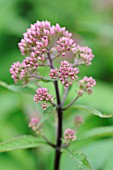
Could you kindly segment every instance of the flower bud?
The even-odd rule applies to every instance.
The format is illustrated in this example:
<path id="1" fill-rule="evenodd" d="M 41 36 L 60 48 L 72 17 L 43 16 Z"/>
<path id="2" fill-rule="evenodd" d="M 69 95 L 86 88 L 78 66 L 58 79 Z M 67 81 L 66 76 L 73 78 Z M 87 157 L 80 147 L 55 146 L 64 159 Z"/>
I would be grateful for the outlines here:
<path id="1" fill-rule="evenodd" d="M 64 137 L 65 143 L 69 143 L 74 140 L 76 140 L 76 138 L 75 131 L 69 128 L 67 128 L 64 133 Z"/>

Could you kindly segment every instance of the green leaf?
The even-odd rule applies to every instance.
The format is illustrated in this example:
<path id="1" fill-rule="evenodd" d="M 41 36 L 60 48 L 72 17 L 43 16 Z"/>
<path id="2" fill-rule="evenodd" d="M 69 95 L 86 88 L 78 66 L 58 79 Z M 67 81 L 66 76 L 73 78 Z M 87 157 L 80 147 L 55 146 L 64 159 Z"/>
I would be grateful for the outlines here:
<path id="1" fill-rule="evenodd" d="M 113 138 L 108 138 L 106 139 L 98 140 L 94 141 L 89 144 L 88 143 L 81 148 L 82 152 L 85 153 L 90 160 L 92 168 L 94 168 L 94 170 L 112 170 L 113 164 Z M 105 168 L 107 163 L 108 165 L 111 161 L 111 167 L 110 169 L 110 165 L 108 169 Z M 73 149 L 75 149 L 74 146 Z"/>
<path id="2" fill-rule="evenodd" d="M 80 138 L 80 139 L 77 140 L 91 139 L 92 139 L 104 137 L 108 137 L 113 136 L 113 126 L 106 126 L 104 127 L 95 128 L 91 130 L 90 130 L 83 134 L 82 135 Z"/>
<path id="3" fill-rule="evenodd" d="M 43 113 L 43 115 L 41 119 L 41 122 L 46 122 L 44 121 L 48 120 L 55 110 L 56 109 L 52 106 L 48 107 Z"/>
<path id="4" fill-rule="evenodd" d="M 34 94 L 35 91 L 34 90 L 32 87 L 22 87 L 18 85 L 9 85 L 6 83 L 2 81 L 0 81 L 0 86 L 4 87 L 9 90 L 11 91 L 25 93 L 30 93 Z"/>
<path id="5" fill-rule="evenodd" d="M 99 111 L 89 106 L 81 105 L 75 105 L 70 108 L 74 109 L 87 112 L 100 117 L 103 118 L 108 118 L 113 117 L 113 114 L 103 114 Z"/>
<path id="6" fill-rule="evenodd" d="M 44 129 L 42 130 L 46 132 L 44 128 L 46 128 L 47 131 L 48 127 L 47 129 L 48 124 L 50 128 L 49 130 L 50 132 L 51 128 L 53 129 L 51 120 L 53 117 L 53 116 L 55 109 L 53 106 L 48 107 L 44 112 L 43 110 L 42 116 L 38 125 L 37 124 L 37 129 L 40 129 L 40 127 Z M 50 124 L 50 122 L 51 122 L 51 123 Z"/>
<path id="7" fill-rule="evenodd" d="M 28 135 L 28 136 L 27 135 L 23 136 L 17 137 L 7 141 L 3 142 L 0 143 L 0 152 L 5 152 L 15 150 L 22 149 L 33 148 L 46 144 L 42 139 L 37 138 L 33 136 Z"/>
<path id="8" fill-rule="evenodd" d="M 82 170 L 92 170 L 91 166 L 88 160 L 86 155 L 82 153 L 79 153 L 75 152 L 77 153 L 72 153 L 72 152 L 66 149 L 65 151 L 67 151 L 65 152 L 69 154 L 67 155 L 69 155 L 71 159 L 75 160 L 77 167 Z"/>

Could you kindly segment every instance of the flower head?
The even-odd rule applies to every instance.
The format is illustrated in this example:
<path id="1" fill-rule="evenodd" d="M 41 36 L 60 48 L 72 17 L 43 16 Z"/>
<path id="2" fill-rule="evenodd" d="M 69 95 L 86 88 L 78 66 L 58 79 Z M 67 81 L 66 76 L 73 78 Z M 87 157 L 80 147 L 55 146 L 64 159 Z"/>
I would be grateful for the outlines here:
<path id="1" fill-rule="evenodd" d="M 50 74 L 49 74 L 52 79 L 54 79 L 59 78 L 61 82 L 64 86 L 65 89 L 69 86 L 73 84 L 71 83 L 79 77 L 77 75 L 79 72 L 78 68 L 73 68 L 69 62 L 65 60 L 63 62 L 62 60 L 60 66 L 59 71 L 57 68 L 53 69 L 51 69 Z"/>
<path id="2" fill-rule="evenodd" d="M 84 123 L 84 118 L 82 116 L 78 115 L 76 116 L 74 122 L 75 120 L 75 125 L 78 127 L 82 124 Z"/>
<path id="3" fill-rule="evenodd" d="M 92 86 L 93 88 L 96 84 L 95 78 L 94 80 L 92 77 L 88 77 L 86 76 L 81 80 L 79 82 L 79 86 L 83 93 L 86 91 L 87 94 L 91 94 L 92 92 Z"/>
<path id="4" fill-rule="evenodd" d="M 24 55 L 28 55 L 28 54 L 36 57 L 42 59 L 42 63 L 44 60 L 45 55 L 46 57 L 47 49 L 53 37 L 54 38 L 55 36 L 59 39 L 58 42 L 59 43 L 63 40 L 59 38 L 62 37 L 63 37 L 64 41 L 66 40 L 67 44 L 66 42 L 67 46 L 68 44 L 72 45 L 73 40 L 70 40 L 71 34 L 64 28 L 66 27 L 61 28 L 59 24 L 56 24 L 56 26 L 52 26 L 51 27 L 50 22 L 46 21 L 42 21 L 42 22 L 37 21 L 34 25 L 33 23 L 29 29 L 27 29 L 27 32 L 23 34 L 24 37 L 18 45 L 19 45 L 20 50 L 23 56 Z M 66 39 L 67 36 L 67 41 Z"/>
<path id="5" fill-rule="evenodd" d="M 22 63 L 18 62 L 14 63 L 11 67 L 10 69 L 10 73 L 13 75 L 11 77 L 13 78 L 15 83 L 16 83 L 20 80 L 26 76 L 27 76 L 31 73 L 32 73 L 37 69 L 38 65 L 36 58 L 28 57 L 26 57 L 23 61 Z"/>
<path id="6" fill-rule="evenodd" d="M 21 73 L 22 71 L 22 66 L 20 62 L 16 62 L 11 66 L 10 71 L 10 73 L 13 75 L 11 77 L 13 78 L 15 83 L 16 83 L 20 80 L 18 79 L 21 79 L 22 75 Z"/>
<path id="7" fill-rule="evenodd" d="M 38 118 L 31 118 L 29 125 L 29 127 L 31 127 L 39 123 L 40 119 Z"/>
<path id="8" fill-rule="evenodd" d="M 77 79 L 79 77 L 77 75 L 79 72 L 78 68 L 73 68 L 69 62 L 67 61 L 62 61 L 60 65 L 59 73 L 60 71 L 59 77 L 62 84 L 64 84 L 65 89 L 66 88 L 72 84 L 72 81 Z"/>
<path id="9" fill-rule="evenodd" d="M 75 58 L 75 62 L 74 64 L 70 64 L 69 62 L 65 60 L 61 62 L 60 67 L 59 69 L 55 68 L 56 69 L 52 68 L 50 72 L 50 77 L 53 79 L 60 79 L 61 83 L 65 86 L 63 87 L 66 88 L 72 84 L 74 79 L 75 80 L 76 80 L 78 76 L 77 77 L 78 71 L 79 73 L 78 68 L 74 68 L 76 61 L 78 61 L 77 65 L 84 64 L 88 66 L 89 65 L 90 65 L 92 60 L 94 56 L 91 49 L 87 47 L 80 47 L 82 46 L 76 44 L 74 40 L 72 38 L 72 34 L 67 31 L 65 27 L 61 27 L 58 23 L 55 25 L 51 25 L 50 22 L 46 21 L 37 21 L 36 23 L 32 24 L 31 25 L 29 29 L 23 34 L 23 38 L 19 44 L 18 42 L 18 45 L 22 54 L 22 55 L 27 56 L 23 61 L 22 63 L 18 62 L 13 64 L 10 70 L 10 72 L 15 82 L 18 82 L 18 80 L 22 79 L 32 73 L 36 72 L 38 66 L 49 66 L 50 62 L 49 60 L 48 53 L 49 52 L 51 60 L 55 59 L 57 57 L 61 56 L 65 56 L 68 51 L 71 51 L 73 55 Z M 56 41 L 56 43 L 52 42 Z"/>
<path id="10" fill-rule="evenodd" d="M 49 92 L 47 88 L 38 88 L 36 91 L 37 94 L 34 95 L 34 100 L 36 103 L 43 102 L 45 103 L 41 104 L 42 109 L 46 110 L 47 106 L 48 106 L 47 103 L 47 102 L 51 103 L 53 99 L 52 97 L 53 96 L 48 93 Z"/>
<path id="11" fill-rule="evenodd" d="M 74 81 L 78 79 L 78 75 L 79 71 L 78 67 L 81 63 L 87 66 L 90 65 L 92 60 L 94 56 L 91 49 L 87 47 L 82 47 L 76 44 L 76 43 L 73 38 L 72 40 L 72 35 L 71 33 L 67 31 L 65 27 L 61 27 L 58 23 L 55 25 L 51 25 L 50 22 L 46 21 L 37 21 L 36 23 L 32 24 L 31 25 L 29 29 L 23 34 L 23 38 L 21 41 L 18 45 L 22 54 L 23 55 L 27 57 L 21 62 L 17 62 L 12 65 L 10 69 L 11 76 L 16 84 L 19 80 L 23 80 L 25 83 L 28 82 L 34 78 L 39 79 L 44 82 L 46 81 L 50 82 L 52 78 L 54 82 L 60 80 L 61 84 L 63 85 L 65 89 L 73 84 Z M 34 101 L 37 103 L 41 102 L 40 103 L 43 110 L 46 110 L 49 104 L 56 106 L 56 104 L 52 103 L 53 97 L 49 93 L 47 88 L 38 88 L 35 95 L 34 96 Z M 85 76 L 82 80 L 79 81 L 79 86 L 80 88 L 77 95 L 82 96 L 85 91 L 89 94 L 93 93 L 92 92 L 92 87 L 96 85 L 96 81 L 91 77 L 89 77 L 89 78 Z M 71 52 L 76 62 L 72 63 L 71 63 L 65 60 L 61 61 L 59 68 L 55 68 L 53 62 L 57 57 L 61 56 L 65 57 L 66 54 L 71 54 L 66 52 Z M 45 66 L 50 67 L 50 73 L 49 75 L 51 79 L 49 79 L 40 75 L 41 71 L 40 66 Z M 64 97 L 65 99 L 65 94 Z"/>
<path id="12" fill-rule="evenodd" d="M 57 79 L 59 76 L 59 71 L 56 67 L 55 69 L 51 69 L 50 72 L 49 76 L 53 79 Z"/>
<path id="13" fill-rule="evenodd" d="M 48 105 L 47 103 L 42 103 L 41 106 L 42 109 L 45 110 L 47 109 Z"/>
<path id="14" fill-rule="evenodd" d="M 30 123 L 29 121 L 29 126 L 32 130 L 36 132 L 39 128 L 38 126 L 40 121 L 40 119 L 38 118 L 31 118 Z"/>
<path id="15" fill-rule="evenodd" d="M 91 65 L 91 62 L 94 57 L 94 55 L 92 53 L 92 49 L 88 48 L 90 47 L 85 46 L 81 47 L 82 46 L 77 45 L 76 49 L 75 54 L 77 54 L 78 58 L 79 56 L 80 58 L 79 64 L 85 64 L 86 66 Z M 76 62 L 76 57 L 75 60 Z"/>
<path id="16" fill-rule="evenodd" d="M 64 138 L 66 143 L 69 143 L 71 141 L 76 140 L 75 131 L 69 128 L 67 128 L 64 133 Z"/>
<path id="17" fill-rule="evenodd" d="M 22 65 L 24 69 L 29 69 L 36 70 L 38 66 L 37 59 L 32 57 L 27 57 L 23 60 Z"/>
<path id="18" fill-rule="evenodd" d="M 69 37 L 61 37 L 57 42 L 57 48 L 58 52 L 62 54 L 62 56 L 66 56 L 65 55 L 67 51 L 72 51 L 76 50 L 76 43 L 75 45 L 74 40 Z"/>

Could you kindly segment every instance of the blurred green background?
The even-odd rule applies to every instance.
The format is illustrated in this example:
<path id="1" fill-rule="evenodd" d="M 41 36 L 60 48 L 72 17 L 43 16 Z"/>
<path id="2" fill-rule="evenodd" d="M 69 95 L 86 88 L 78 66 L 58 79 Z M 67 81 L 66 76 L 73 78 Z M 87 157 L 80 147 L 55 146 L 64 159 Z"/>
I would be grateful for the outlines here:
<path id="1" fill-rule="evenodd" d="M 58 23 L 62 26 L 65 26 L 69 31 L 73 33 L 73 36 L 80 45 L 85 45 L 91 47 L 95 56 L 92 65 L 88 67 L 82 68 L 83 75 L 92 75 L 97 81 L 97 85 L 94 90 L 94 93 L 90 96 L 85 96 L 77 102 L 92 106 L 100 110 L 104 113 L 110 114 L 113 113 L 113 0 L 65 0 L 16 0 L 0 0 L 0 79 L 10 84 L 14 84 L 10 76 L 9 69 L 12 64 L 16 61 L 22 61 L 23 57 L 20 52 L 18 47 L 18 43 L 22 37 L 22 35 L 30 25 L 38 20 L 47 20 L 54 24 Z M 33 114 L 36 115 L 36 108 L 32 100 L 33 96 L 25 94 L 11 92 L 0 86 L 0 141 L 24 134 L 30 134 L 31 132 L 28 126 L 29 117 Z M 43 170 L 52 170 L 53 164 L 53 158 L 54 152 L 50 148 L 46 148 L 35 150 L 31 149 L 27 150 L 14 151 L 0 154 L 0 170 Z M 113 142 L 111 138 L 104 138 L 106 139 L 95 140 L 81 148 L 86 154 L 94 170 L 113 170 L 113 162 L 112 164 L 113 156 Z M 85 114 L 77 111 L 75 114 L 82 114 L 85 120 L 83 127 L 81 129 L 81 133 L 87 130 L 95 127 L 113 125 L 113 118 L 107 119 L 101 119 L 94 116 Z M 68 159 L 67 157 L 63 157 L 61 170 L 69 170 L 67 169 L 75 170 L 75 165 L 72 160 Z M 69 101 L 74 94 L 70 94 Z M 68 119 L 72 122 L 73 117 Z"/>

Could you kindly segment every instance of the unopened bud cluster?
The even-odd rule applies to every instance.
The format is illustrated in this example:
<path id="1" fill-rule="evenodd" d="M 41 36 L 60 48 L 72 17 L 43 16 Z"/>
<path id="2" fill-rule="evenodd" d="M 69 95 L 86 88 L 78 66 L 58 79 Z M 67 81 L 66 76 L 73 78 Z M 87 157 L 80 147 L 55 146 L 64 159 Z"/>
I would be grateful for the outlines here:
<path id="1" fill-rule="evenodd" d="M 36 94 L 34 96 L 34 100 L 36 103 L 43 102 L 41 105 L 42 109 L 47 110 L 45 109 L 49 106 L 48 105 L 47 103 L 51 103 L 53 100 L 52 95 L 49 94 L 48 92 L 49 92 L 47 88 L 39 88 L 36 90 Z"/>
<path id="2" fill-rule="evenodd" d="M 16 84 L 17 82 L 31 73 L 32 73 L 36 70 L 38 66 L 37 59 L 32 57 L 26 57 L 23 61 L 22 63 L 18 62 L 15 63 L 11 66 L 10 71 L 10 73 L 13 75 L 11 76 L 14 80 Z"/>
<path id="3" fill-rule="evenodd" d="M 37 133 L 38 133 L 39 129 L 39 127 L 40 119 L 38 118 L 31 118 L 31 119 L 29 123 L 29 127 L 34 131 Z"/>
<path id="4" fill-rule="evenodd" d="M 77 115 L 74 120 L 74 122 L 76 126 L 77 127 L 78 127 L 82 124 L 84 123 L 84 119 L 81 115 Z"/>
<path id="5" fill-rule="evenodd" d="M 61 82 L 64 86 L 64 88 L 66 88 L 71 85 L 73 84 L 71 83 L 79 77 L 77 75 L 79 72 L 78 68 L 73 68 L 69 62 L 65 60 L 63 62 L 62 60 L 60 66 L 59 70 L 57 69 L 51 69 L 50 73 L 50 77 L 53 79 L 59 78 Z"/>
<path id="6" fill-rule="evenodd" d="M 79 82 L 80 91 L 78 92 L 80 96 L 81 95 L 85 92 L 88 94 L 91 94 L 92 92 L 92 86 L 93 88 L 96 84 L 95 78 L 94 80 L 92 77 L 88 77 L 86 76 L 81 80 Z"/>
<path id="7" fill-rule="evenodd" d="M 87 66 L 90 65 L 94 56 L 91 49 L 87 47 L 81 47 L 81 46 L 76 44 L 76 43 L 72 38 L 72 34 L 67 31 L 65 27 L 60 27 L 60 25 L 59 24 L 53 25 L 49 24 L 51 23 L 47 21 L 37 21 L 36 23 L 31 25 L 29 29 L 27 29 L 26 33 L 23 34 L 23 38 L 19 44 L 18 43 L 22 55 L 26 56 L 22 62 L 17 62 L 12 65 L 10 69 L 11 76 L 14 80 L 15 83 L 20 82 L 18 81 L 23 79 L 24 83 L 30 81 L 31 79 L 41 77 L 41 81 L 45 79 L 40 75 L 40 66 L 50 66 L 50 72 L 49 77 L 50 75 L 49 81 L 55 81 L 60 80 L 61 84 L 63 85 L 65 89 L 73 84 L 74 81 L 77 80 L 79 71 L 80 70 L 76 67 L 82 64 L 83 64 Z M 37 103 L 41 102 L 41 104 L 42 109 L 46 110 L 46 107 L 47 109 L 49 103 L 53 104 L 52 103 L 53 98 L 52 95 L 48 94 L 48 89 L 44 88 L 38 88 L 33 100 Z M 77 94 L 80 96 L 85 92 L 89 94 L 93 93 L 92 92 L 92 87 L 95 86 L 96 82 L 92 77 L 89 77 L 89 78 L 85 76 L 82 80 L 79 81 L 79 85 L 80 89 Z M 59 68 L 55 68 L 53 62 L 53 60 L 59 57 L 65 58 L 66 54 L 71 54 L 67 52 L 71 52 L 73 56 L 74 63 L 70 63 L 64 59 L 60 64 Z M 38 67 L 39 69 L 36 68 Z"/>
<path id="8" fill-rule="evenodd" d="M 19 44 L 20 52 L 21 50 L 22 55 L 26 55 L 31 54 L 35 56 L 33 57 L 40 57 L 40 59 L 43 53 L 45 58 L 45 55 L 46 57 L 47 48 L 51 40 L 54 36 L 61 37 L 69 37 L 72 35 L 64 28 L 66 27 L 61 28 L 57 23 L 56 26 L 52 26 L 51 27 L 50 22 L 47 21 L 43 22 L 45 21 L 40 22 L 38 21 L 34 24 L 32 24 L 30 28 L 26 30 L 28 31 L 22 35 L 24 35 L 24 37 Z M 44 58 L 43 58 L 42 63 L 44 59 Z"/>
<path id="9" fill-rule="evenodd" d="M 76 50 L 76 43 L 75 45 L 74 40 L 69 37 L 64 37 L 60 38 L 57 42 L 57 49 L 59 53 L 63 56 L 67 55 L 66 54 L 66 52 L 70 51 L 75 52 Z"/>
<path id="10" fill-rule="evenodd" d="M 77 55 L 79 59 L 79 63 L 77 64 L 85 64 L 86 66 L 91 65 L 91 62 L 94 57 L 94 55 L 92 53 L 92 49 L 88 48 L 90 47 L 85 46 L 81 47 L 80 45 L 77 45 L 76 52 L 75 54 Z M 76 62 L 76 57 L 75 60 Z"/>
<path id="11" fill-rule="evenodd" d="M 76 140 L 75 130 L 73 130 L 69 128 L 67 128 L 64 133 L 64 137 L 65 143 L 68 143 L 74 140 Z"/>

